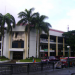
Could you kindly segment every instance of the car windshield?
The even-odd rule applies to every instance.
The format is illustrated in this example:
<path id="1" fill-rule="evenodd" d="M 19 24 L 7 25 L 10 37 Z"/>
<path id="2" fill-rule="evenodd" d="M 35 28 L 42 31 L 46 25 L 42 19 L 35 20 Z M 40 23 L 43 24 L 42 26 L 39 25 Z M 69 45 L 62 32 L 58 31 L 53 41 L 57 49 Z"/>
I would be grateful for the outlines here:
<path id="1" fill-rule="evenodd" d="M 54 56 L 50 56 L 49 59 L 55 59 L 55 57 Z"/>

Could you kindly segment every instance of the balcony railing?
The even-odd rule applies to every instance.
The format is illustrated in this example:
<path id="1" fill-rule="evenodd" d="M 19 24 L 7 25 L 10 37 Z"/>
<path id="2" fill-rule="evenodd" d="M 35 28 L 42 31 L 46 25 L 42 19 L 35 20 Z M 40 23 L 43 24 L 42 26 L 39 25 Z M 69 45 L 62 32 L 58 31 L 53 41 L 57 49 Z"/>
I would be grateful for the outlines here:
<path id="1" fill-rule="evenodd" d="M 40 43 L 48 43 L 48 39 L 44 39 L 40 38 Z M 50 39 L 50 43 L 52 44 L 56 44 L 56 42 L 54 40 Z M 62 42 L 58 42 L 58 44 L 64 44 Z"/>
<path id="2" fill-rule="evenodd" d="M 9 51 L 24 51 L 24 48 L 10 48 Z"/>

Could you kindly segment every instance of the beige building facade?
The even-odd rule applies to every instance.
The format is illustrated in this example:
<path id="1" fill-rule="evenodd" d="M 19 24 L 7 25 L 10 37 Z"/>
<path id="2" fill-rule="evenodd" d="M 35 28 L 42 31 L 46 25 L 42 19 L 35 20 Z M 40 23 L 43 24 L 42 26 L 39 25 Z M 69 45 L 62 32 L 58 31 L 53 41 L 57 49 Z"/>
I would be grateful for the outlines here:
<path id="1" fill-rule="evenodd" d="M 29 46 L 30 44 L 29 53 L 29 57 L 33 57 L 32 56 L 36 57 L 36 52 L 37 54 L 37 57 L 41 56 L 39 57 L 43 57 L 46 52 L 48 56 L 57 56 L 61 54 L 61 55 L 65 56 L 65 51 L 66 53 L 65 49 L 65 45 L 66 47 L 67 45 L 65 42 L 65 38 L 61 35 L 65 32 L 53 29 L 50 29 L 49 34 L 49 36 L 45 35 L 47 34 L 43 32 L 42 33 L 40 36 L 40 41 L 39 40 L 39 38 L 36 33 L 36 30 L 31 30 L 30 33 L 30 41 Z M 13 32 L 12 34 L 8 34 L 7 31 L 4 36 L 3 52 L 3 55 L 8 58 L 11 59 L 24 59 L 28 58 L 28 33 L 25 33 L 24 29 L 26 28 L 23 26 L 17 26 L 12 30 Z M 38 43 L 37 41 L 37 46 L 36 45 L 36 37 L 37 35 L 37 40 L 38 42 L 39 41 Z M 2 54 L 2 47 L 0 50 L 1 52 L 1 56 Z M 39 44 L 40 50 L 39 52 L 38 50 L 39 50 L 38 46 Z M 1 45 L 2 43 L 2 41 L 0 41 Z M 36 50 L 36 48 L 37 49 L 37 53 Z"/>

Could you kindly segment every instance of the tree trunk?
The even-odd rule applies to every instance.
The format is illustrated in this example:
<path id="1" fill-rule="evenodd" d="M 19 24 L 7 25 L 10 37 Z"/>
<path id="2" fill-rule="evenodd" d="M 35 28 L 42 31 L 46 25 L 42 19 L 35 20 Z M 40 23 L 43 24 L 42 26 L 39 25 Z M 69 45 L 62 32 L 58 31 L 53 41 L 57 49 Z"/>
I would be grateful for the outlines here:
<path id="1" fill-rule="evenodd" d="M 4 36 L 2 36 L 2 57 L 3 55 L 3 48 Z"/>
<path id="2" fill-rule="evenodd" d="M 38 35 L 38 30 L 37 28 L 36 35 L 36 59 L 37 57 L 37 44 L 38 42 L 37 41 L 38 37 L 37 39 Z"/>
<path id="3" fill-rule="evenodd" d="M 30 43 L 30 25 L 28 25 L 28 57 L 29 59 L 29 55 Z"/>
<path id="4" fill-rule="evenodd" d="M 38 56 L 40 59 L 40 31 L 38 37 L 39 38 L 38 47 Z"/>
<path id="5" fill-rule="evenodd" d="M 37 33 L 36 35 L 36 59 L 37 57 Z"/>
<path id="6" fill-rule="evenodd" d="M 2 36 L 2 57 L 3 55 L 3 49 L 4 37 L 4 27 L 1 27 L 1 32 L 3 33 Z"/>

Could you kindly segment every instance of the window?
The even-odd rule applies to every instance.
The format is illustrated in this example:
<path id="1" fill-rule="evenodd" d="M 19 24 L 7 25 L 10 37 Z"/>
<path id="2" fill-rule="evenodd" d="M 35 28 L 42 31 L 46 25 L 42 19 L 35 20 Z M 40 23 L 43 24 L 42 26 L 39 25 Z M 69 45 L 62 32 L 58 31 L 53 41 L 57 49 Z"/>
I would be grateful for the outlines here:
<path id="1" fill-rule="evenodd" d="M 1 40 L 1 35 L 0 37 L 0 42 Z"/>
<path id="2" fill-rule="evenodd" d="M 20 40 L 21 41 L 13 41 L 12 44 L 12 48 L 24 48 L 24 41 Z"/>
<path id="3" fill-rule="evenodd" d="M 0 50 L 1 48 L 1 42 L 0 44 Z"/>
<path id="4" fill-rule="evenodd" d="M 24 43 L 25 37 L 24 32 L 13 32 L 12 44 L 12 48 L 24 48 Z"/>

